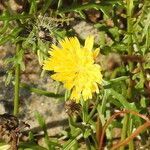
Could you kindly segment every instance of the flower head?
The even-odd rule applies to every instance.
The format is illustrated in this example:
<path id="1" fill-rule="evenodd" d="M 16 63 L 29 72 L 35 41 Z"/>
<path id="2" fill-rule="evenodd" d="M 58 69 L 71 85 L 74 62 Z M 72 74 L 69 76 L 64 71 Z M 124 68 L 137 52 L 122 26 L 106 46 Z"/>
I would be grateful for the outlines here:
<path id="1" fill-rule="evenodd" d="M 54 71 L 54 74 L 51 76 L 54 80 L 59 81 L 63 83 L 65 88 L 69 90 L 71 90 L 71 99 L 75 99 L 78 103 L 81 97 L 85 100 L 93 98 L 92 97 L 92 93 L 97 92 L 95 93 L 99 93 L 98 84 L 101 84 L 102 80 L 101 67 L 97 64 L 95 64 L 94 60 L 98 54 L 100 49 L 96 49 L 94 52 L 93 49 L 94 38 L 93 36 L 89 36 L 85 41 L 85 45 L 81 47 L 81 45 L 76 37 L 69 38 L 65 38 L 65 39 L 59 42 L 61 46 L 62 47 L 58 47 L 52 44 L 51 51 L 48 53 L 52 56 L 46 60 L 45 60 L 43 68 L 45 70 L 49 70 Z"/>

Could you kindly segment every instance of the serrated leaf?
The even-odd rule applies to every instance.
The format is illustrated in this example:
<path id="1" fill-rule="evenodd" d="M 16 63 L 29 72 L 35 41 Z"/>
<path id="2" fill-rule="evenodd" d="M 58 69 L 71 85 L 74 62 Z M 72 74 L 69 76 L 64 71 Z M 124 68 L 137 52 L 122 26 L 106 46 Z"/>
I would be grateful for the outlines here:
<path id="1" fill-rule="evenodd" d="M 123 96 L 119 93 L 112 89 L 108 89 L 108 90 L 112 96 L 118 100 L 123 106 L 125 108 L 131 110 L 133 110 L 133 108 L 129 102 L 127 102 L 127 100 L 123 97 L 125 96 Z"/>
<path id="2" fill-rule="evenodd" d="M 17 27 L 15 28 L 14 28 L 10 34 L 6 35 L 1 35 L 0 38 L 0 45 L 4 44 L 9 41 L 11 41 L 16 38 L 22 29 L 23 28 Z"/>
<path id="3" fill-rule="evenodd" d="M 47 133 L 47 129 L 46 125 L 45 120 L 42 115 L 38 112 L 36 110 L 35 115 L 35 116 L 40 126 L 44 132 L 46 135 Z"/>

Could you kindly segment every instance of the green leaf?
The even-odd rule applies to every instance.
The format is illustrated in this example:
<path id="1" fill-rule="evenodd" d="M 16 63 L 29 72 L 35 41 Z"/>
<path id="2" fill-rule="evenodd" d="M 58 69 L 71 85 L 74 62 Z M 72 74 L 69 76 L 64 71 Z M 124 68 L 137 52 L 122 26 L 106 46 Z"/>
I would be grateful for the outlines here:
<path id="1" fill-rule="evenodd" d="M 29 135 L 29 141 L 32 142 L 34 141 L 34 135 L 30 130 Z"/>
<path id="2" fill-rule="evenodd" d="M 115 98 L 111 95 L 111 97 L 110 95 L 108 100 L 110 100 L 108 102 L 113 104 L 119 108 L 122 108 L 123 107 L 121 103 Z"/>
<path id="3" fill-rule="evenodd" d="M 45 139 L 45 142 L 47 146 L 49 149 L 50 150 L 55 150 L 57 148 L 61 148 L 62 146 L 58 143 L 58 139 L 51 139 L 53 138 L 50 139 L 47 134 L 44 139 Z"/>
<path id="4" fill-rule="evenodd" d="M 39 124 L 43 131 L 44 131 L 45 135 L 47 135 L 47 129 L 46 125 L 45 120 L 41 114 L 40 113 L 36 111 L 35 114 L 36 119 L 37 119 Z"/>
<path id="5" fill-rule="evenodd" d="M 57 7 L 58 9 L 62 7 L 63 3 L 63 0 L 58 0 L 58 4 Z"/>
<path id="6" fill-rule="evenodd" d="M 23 60 L 24 50 L 22 48 L 16 55 L 15 59 L 16 59 L 15 63 L 16 65 L 19 64 L 21 68 L 22 72 L 23 71 L 25 70 L 25 65 Z"/>
<path id="7" fill-rule="evenodd" d="M 128 76 L 122 76 L 114 79 L 112 79 L 108 82 L 110 82 L 110 84 L 117 83 L 121 81 L 124 81 L 130 77 Z"/>
<path id="8" fill-rule="evenodd" d="M 30 91 L 31 92 L 41 95 L 47 96 L 48 97 L 59 98 L 64 97 L 64 94 L 55 94 L 55 93 L 40 89 L 33 87 L 24 83 L 22 83 L 21 82 L 20 87 Z"/>
<path id="9" fill-rule="evenodd" d="M 19 145 L 19 146 L 18 150 L 48 150 L 45 148 L 40 146 L 35 143 L 29 142 L 21 142 Z"/>
<path id="10" fill-rule="evenodd" d="M 44 14 L 52 3 L 54 1 L 52 0 L 45 0 L 45 1 L 42 8 L 41 13 Z"/>
<path id="11" fill-rule="evenodd" d="M 83 136 L 84 138 L 88 138 L 91 134 L 91 129 L 86 129 Z"/>
<path id="12" fill-rule="evenodd" d="M 129 102 L 127 102 L 127 100 L 119 93 L 112 89 L 108 89 L 109 93 L 115 98 L 122 104 L 124 108 L 131 110 L 133 109 L 133 108 Z"/>
<path id="13" fill-rule="evenodd" d="M 14 20 L 25 19 L 33 17 L 30 15 L 26 15 L 18 14 L 13 16 L 12 15 L 8 15 L 0 16 L 0 21 L 6 21 L 6 20 L 10 21 Z"/>
<path id="14" fill-rule="evenodd" d="M 73 137 L 68 140 L 63 146 L 63 150 L 68 150 L 72 148 L 76 143 L 76 140 L 78 140 L 82 137 L 81 130 L 80 129 L 76 129 L 76 130 L 73 135 Z"/>
<path id="15" fill-rule="evenodd" d="M 14 71 L 10 70 L 8 72 L 7 70 L 7 75 L 5 81 L 5 85 L 8 85 L 13 77 L 13 72 Z"/>
<path id="16" fill-rule="evenodd" d="M 38 47 L 37 54 L 39 63 L 42 67 L 43 63 L 43 62 L 47 56 L 47 53 L 49 49 L 49 43 L 44 43 L 42 40 L 38 39 Z"/>
<path id="17" fill-rule="evenodd" d="M 137 82 L 136 86 L 134 87 L 137 89 L 143 89 L 145 81 L 145 79 L 143 73 L 144 72 L 140 72 L 138 73 L 134 75 L 133 74 L 133 78 L 132 76 L 133 80 L 138 79 Z M 139 80 L 139 81 L 138 82 L 138 80 Z"/>
<path id="18" fill-rule="evenodd" d="M 146 108 L 147 107 L 146 103 L 146 99 L 143 95 L 140 101 L 141 107 Z"/>
<path id="19" fill-rule="evenodd" d="M 3 27 L 1 27 L 0 32 L 0 34 L 4 33 L 4 31 L 5 33 L 9 25 L 9 21 L 5 20 L 7 21 L 3 21 Z"/>
<path id="20" fill-rule="evenodd" d="M 101 112 L 103 115 L 106 109 L 106 105 L 109 94 L 110 96 L 109 90 L 106 89 L 104 92 L 104 95 L 102 101 L 101 108 Z"/>
<path id="21" fill-rule="evenodd" d="M 36 0 L 30 0 L 30 6 L 31 4 L 29 14 L 33 14 L 36 13 L 37 9 L 37 4 Z"/>
<path id="22" fill-rule="evenodd" d="M 32 44 L 35 47 L 34 49 L 36 49 L 35 39 L 34 40 L 35 32 L 36 32 L 36 29 L 34 28 L 32 29 L 32 31 L 29 33 L 28 37 L 25 39 L 25 41 L 23 41 L 22 46 L 25 50 L 26 48 L 31 47 Z M 33 49 L 33 48 L 32 49 Z"/>
<path id="23" fill-rule="evenodd" d="M 9 41 L 12 41 L 13 43 L 13 41 L 18 35 L 22 29 L 23 28 L 17 27 L 15 28 L 14 28 L 10 34 L 6 35 L 1 35 L 0 38 L 0 45 L 1 45 Z"/>
<path id="24" fill-rule="evenodd" d="M 82 19 L 86 19 L 86 16 L 84 12 L 82 11 L 77 11 L 76 12 L 80 14 L 78 15 L 80 15 Z"/>

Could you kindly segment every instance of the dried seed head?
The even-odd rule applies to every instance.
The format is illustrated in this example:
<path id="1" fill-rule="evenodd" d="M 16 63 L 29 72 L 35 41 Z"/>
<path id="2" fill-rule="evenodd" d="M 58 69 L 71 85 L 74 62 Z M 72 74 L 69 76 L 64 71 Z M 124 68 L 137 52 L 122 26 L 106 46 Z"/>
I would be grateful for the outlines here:
<path id="1" fill-rule="evenodd" d="M 1 125 L 8 130 L 12 130 L 18 127 L 19 123 L 19 119 L 18 121 L 17 117 L 13 116 L 14 115 L 6 114 L 7 113 L 0 115 L 0 125 Z"/>
<path id="2" fill-rule="evenodd" d="M 69 101 L 66 101 L 65 106 L 66 113 L 70 116 L 71 115 L 75 115 L 79 114 L 81 109 L 81 105 L 80 104 L 75 102 L 76 101 L 71 100 L 67 100 Z"/>
<path id="3" fill-rule="evenodd" d="M 25 122 L 19 122 L 18 118 L 12 115 L 8 114 L 3 114 L 1 115 L 0 116 L 0 139 L 4 140 L 7 143 L 11 143 L 11 149 L 13 150 L 17 150 L 18 140 L 19 140 L 19 136 L 21 129 L 25 128 L 26 127 L 30 125 L 23 123 Z"/>

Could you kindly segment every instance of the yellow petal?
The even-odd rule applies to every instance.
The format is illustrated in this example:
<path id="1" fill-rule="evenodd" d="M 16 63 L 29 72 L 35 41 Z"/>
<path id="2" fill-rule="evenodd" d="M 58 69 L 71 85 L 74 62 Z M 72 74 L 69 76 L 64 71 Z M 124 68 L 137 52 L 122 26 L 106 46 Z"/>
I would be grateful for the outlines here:
<path id="1" fill-rule="evenodd" d="M 83 97 L 84 100 L 91 99 L 92 99 L 92 93 L 90 89 L 87 89 L 85 88 L 82 93 Z"/>
<path id="2" fill-rule="evenodd" d="M 76 37 L 69 38 L 65 38 L 65 39 L 59 42 L 60 43 L 60 47 L 56 46 L 57 45 L 52 45 L 51 50 L 49 53 L 51 55 L 48 59 L 44 61 L 43 68 L 43 69 L 52 71 L 55 73 L 50 77 L 53 79 L 62 83 L 66 89 L 71 91 L 71 95 L 70 98 L 76 100 L 78 103 L 83 96 L 83 100 L 92 99 L 92 95 L 94 92 L 99 93 L 98 84 L 101 84 L 102 80 L 101 68 L 99 64 L 95 64 L 94 60 L 98 54 L 99 53 L 99 49 L 97 49 L 93 52 L 92 50 L 94 41 L 94 37 L 92 36 L 87 37 L 87 38 L 85 42 L 85 46 L 83 48 L 80 44 L 80 43 Z"/>
<path id="3" fill-rule="evenodd" d="M 94 61 L 98 55 L 100 51 L 100 49 L 98 48 L 96 48 L 93 53 L 93 55 Z"/>
<path id="4" fill-rule="evenodd" d="M 75 99 L 77 103 L 78 102 L 79 102 L 81 94 L 80 91 L 77 91 L 76 88 L 73 88 L 71 95 L 71 99 Z"/>
<path id="5" fill-rule="evenodd" d="M 84 48 L 89 49 L 87 50 L 92 51 L 93 46 L 94 42 L 94 37 L 92 36 L 88 36 L 85 41 L 85 43 Z"/>

